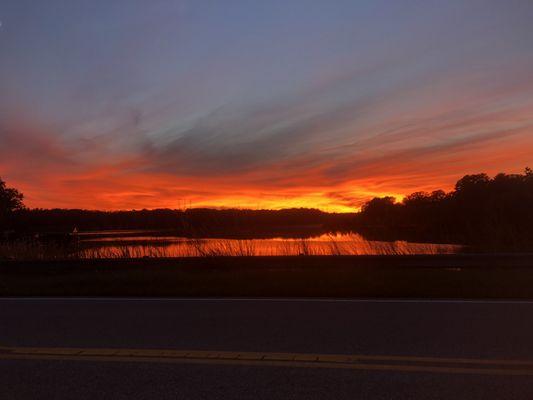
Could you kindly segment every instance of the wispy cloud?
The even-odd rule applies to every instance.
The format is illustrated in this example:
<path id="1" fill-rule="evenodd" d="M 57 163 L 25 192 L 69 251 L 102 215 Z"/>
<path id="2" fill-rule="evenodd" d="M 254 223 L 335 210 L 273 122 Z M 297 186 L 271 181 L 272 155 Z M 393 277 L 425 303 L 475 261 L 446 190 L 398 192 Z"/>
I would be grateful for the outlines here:
<path id="1" fill-rule="evenodd" d="M 375 1 L 329 5 L 305 2 L 308 13 L 299 12 L 305 4 L 283 5 L 284 12 L 272 4 L 204 7 L 188 1 L 175 8 L 159 2 L 148 12 L 143 2 L 136 2 L 126 10 L 96 1 L 94 9 L 84 11 L 95 18 L 104 15 L 98 22 L 56 26 L 56 13 L 73 16 L 81 11 L 52 2 L 49 8 L 29 12 L 21 2 L 9 3 L 0 43 L 10 53 L 0 64 L 0 175 L 25 192 L 30 206 L 101 208 L 177 207 L 183 204 L 254 207 L 312 206 L 333 210 L 351 210 L 377 194 L 400 196 L 416 190 L 449 189 L 464 173 L 514 171 L 533 164 L 533 52 L 531 48 L 533 8 L 529 2 L 438 3 L 398 6 Z M 8 23 L 24 16 L 18 25 Z"/>

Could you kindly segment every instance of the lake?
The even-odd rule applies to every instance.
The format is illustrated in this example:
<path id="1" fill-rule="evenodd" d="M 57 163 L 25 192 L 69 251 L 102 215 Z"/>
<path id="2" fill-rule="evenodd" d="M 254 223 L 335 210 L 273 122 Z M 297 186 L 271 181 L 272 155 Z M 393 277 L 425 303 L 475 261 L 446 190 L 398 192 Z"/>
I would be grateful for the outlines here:
<path id="1" fill-rule="evenodd" d="M 416 243 L 404 241 L 370 241 L 355 233 L 345 234 L 328 234 L 307 238 L 230 239 L 212 238 L 191 238 L 171 236 L 139 231 L 110 231 L 108 232 L 81 232 L 77 234 L 79 246 L 79 255 L 83 258 L 131 258 L 154 257 L 185 257 L 208 256 L 281 256 L 304 255 L 401 255 L 424 254 L 451 254 L 460 253 L 464 246 L 448 244 Z"/>

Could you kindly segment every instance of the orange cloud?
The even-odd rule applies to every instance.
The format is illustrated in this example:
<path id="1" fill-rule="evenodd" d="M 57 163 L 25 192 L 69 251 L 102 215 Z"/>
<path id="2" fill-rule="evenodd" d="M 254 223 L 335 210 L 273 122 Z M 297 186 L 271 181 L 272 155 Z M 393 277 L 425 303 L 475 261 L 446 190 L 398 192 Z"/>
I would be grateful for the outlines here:
<path id="1" fill-rule="evenodd" d="M 387 114 L 385 105 L 394 103 L 374 103 L 374 114 L 382 112 L 384 118 L 362 122 L 352 116 L 357 104 L 310 113 L 304 106 L 287 104 L 235 115 L 225 112 L 209 116 L 189 129 L 173 136 L 164 143 L 142 136 L 114 135 L 72 136 L 58 133 L 61 129 L 41 125 L 22 118 L 3 125 L 0 137 L 0 176 L 23 192 L 29 207 L 107 209 L 212 207 L 272 208 L 311 207 L 340 212 L 354 211 L 370 198 L 377 196 L 401 196 L 420 190 L 451 189 L 456 181 L 467 173 L 519 172 L 527 165 L 533 166 L 533 119 L 530 114 L 531 102 L 521 96 L 517 88 L 494 93 L 486 102 L 469 99 L 453 103 L 443 102 L 421 106 L 414 115 Z"/>

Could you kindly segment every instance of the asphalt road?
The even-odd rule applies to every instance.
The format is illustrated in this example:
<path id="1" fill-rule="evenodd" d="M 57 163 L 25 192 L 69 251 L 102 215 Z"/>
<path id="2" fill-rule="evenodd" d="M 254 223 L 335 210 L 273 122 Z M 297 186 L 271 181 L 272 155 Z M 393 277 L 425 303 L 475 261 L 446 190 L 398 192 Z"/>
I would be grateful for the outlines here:
<path id="1" fill-rule="evenodd" d="M 511 302 L 311 300 L 150 299 L 0 299 L 0 399 L 402 399 L 533 399 L 533 302 Z"/>

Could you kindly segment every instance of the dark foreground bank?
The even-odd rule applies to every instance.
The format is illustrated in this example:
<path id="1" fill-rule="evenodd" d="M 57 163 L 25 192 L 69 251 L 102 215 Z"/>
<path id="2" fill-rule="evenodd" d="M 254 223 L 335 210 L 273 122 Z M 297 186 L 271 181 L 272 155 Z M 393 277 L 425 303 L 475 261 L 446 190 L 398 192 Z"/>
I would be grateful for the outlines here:
<path id="1" fill-rule="evenodd" d="M 462 298 L 533 299 L 533 255 L 509 255 L 449 255 L 427 256 L 366 256 L 248 257 L 177 258 L 173 259 L 132 259 L 18 262 L 14 261 L 0 263 L 0 296 L 167 296 L 186 297 L 190 296 L 271 297 L 327 297 Z"/>

